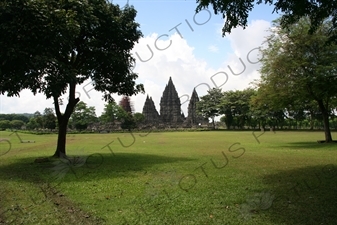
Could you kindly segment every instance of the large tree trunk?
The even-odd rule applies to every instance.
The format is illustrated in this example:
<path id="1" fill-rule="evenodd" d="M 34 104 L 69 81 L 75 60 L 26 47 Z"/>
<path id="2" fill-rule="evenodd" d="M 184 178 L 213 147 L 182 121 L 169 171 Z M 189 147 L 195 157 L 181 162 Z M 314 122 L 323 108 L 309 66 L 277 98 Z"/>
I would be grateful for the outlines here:
<path id="1" fill-rule="evenodd" d="M 66 138 L 68 123 L 70 117 L 73 112 L 76 105 L 80 100 L 79 98 L 75 98 L 75 84 L 70 84 L 69 87 L 69 101 L 68 103 L 64 114 L 61 114 L 58 100 L 58 96 L 54 96 L 54 104 L 57 117 L 59 126 L 58 137 L 57 143 L 57 147 L 53 157 L 61 158 L 62 157 L 66 157 Z"/>
<path id="2" fill-rule="evenodd" d="M 324 105 L 323 100 L 317 100 L 319 107 L 322 114 L 324 127 L 325 137 L 325 142 L 330 143 L 328 142 L 333 142 L 330 129 L 329 122 L 329 113 L 327 109 Z"/>
<path id="3" fill-rule="evenodd" d="M 66 156 L 66 139 L 67 129 L 69 118 L 65 118 L 63 115 L 59 118 L 58 116 L 58 121 L 59 127 L 58 134 L 57 147 L 53 157 L 61 158 Z"/>

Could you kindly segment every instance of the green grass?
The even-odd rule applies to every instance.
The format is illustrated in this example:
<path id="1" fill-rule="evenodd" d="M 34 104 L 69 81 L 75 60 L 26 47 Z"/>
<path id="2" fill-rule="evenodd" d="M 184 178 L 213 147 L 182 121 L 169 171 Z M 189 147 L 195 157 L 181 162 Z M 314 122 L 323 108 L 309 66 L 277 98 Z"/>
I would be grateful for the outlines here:
<path id="1" fill-rule="evenodd" d="M 20 143 L 18 138 L 8 132 L 0 132 L 0 139 L 9 139 L 11 147 L 7 141 L 0 141 L 0 224 L 169 224 L 297 224 L 301 225 L 314 224 L 334 224 L 337 219 L 337 144 L 317 144 L 323 137 L 323 132 L 255 132 L 258 142 L 251 132 L 238 132 L 219 131 L 215 132 L 176 132 L 141 134 L 118 133 L 114 134 L 69 134 L 67 141 L 67 152 L 69 156 L 80 156 L 70 164 L 56 160 L 45 163 L 34 163 L 35 158 L 51 156 L 55 152 L 56 135 L 35 135 L 23 133 L 18 134 L 24 140 L 34 140 L 36 143 Z M 337 134 L 333 132 L 333 137 L 337 140 Z"/>

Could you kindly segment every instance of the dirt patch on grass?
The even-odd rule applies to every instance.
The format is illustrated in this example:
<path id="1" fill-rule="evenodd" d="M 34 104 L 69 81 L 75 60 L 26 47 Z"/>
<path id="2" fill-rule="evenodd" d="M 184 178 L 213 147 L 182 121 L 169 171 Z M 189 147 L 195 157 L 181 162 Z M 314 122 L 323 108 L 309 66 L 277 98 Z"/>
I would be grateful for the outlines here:
<path id="1" fill-rule="evenodd" d="M 57 213 L 60 224 L 75 224 L 73 225 L 81 224 L 86 225 L 99 224 L 103 224 L 106 222 L 101 218 L 99 218 L 83 210 L 76 204 L 67 198 L 65 195 L 58 191 L 54 188 L 44 184 L 44 187 L 41 187 L 44 193 L 46 198 L 52 203 L 53 203 L 55 211 Z"/>
<path id="2" fill-rule="evenodd" d="M 104 220 L 81 209 L 81 207 L 73 202 L 55 188 L 51 187 L 46 183 L 37 182 L 33 184 L 38 186 L 41 191 L 37 190 L 34 196 L 23 192 L 27 188 L 23 185 L 19 185 L 20 190 L 13 186 L 15 190 L 8 189 L 0 184 L 0 225 L 5 224 L 33 224 L 37 221 L 43 221 L 41 222 L 55 225 L 60 224 L 79 225 L 77 224 L 90 225 L 94 224 L 96 225 L 105 224 Z"/>

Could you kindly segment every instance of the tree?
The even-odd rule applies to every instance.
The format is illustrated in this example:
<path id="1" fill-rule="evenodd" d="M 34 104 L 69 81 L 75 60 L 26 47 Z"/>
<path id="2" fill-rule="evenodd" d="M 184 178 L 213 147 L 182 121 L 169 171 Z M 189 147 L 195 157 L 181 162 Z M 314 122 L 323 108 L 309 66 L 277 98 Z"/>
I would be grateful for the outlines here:
<path id="1" fill-rule="evenodd" d="M 38 111 L 35 112 L 33 117 L 35 121 L 38 125 L 37 129 L 38 128 L 44 128 L 44 123 L 42 114 Z"/>
<path id="2" fill-rule="evenodd" d="M 198 5 L 195 12 L 199 12 L 205 8 L 212 6 L 215 14 L 222 14 L 223 19 L 225 19 L 225 23 L 222 32 L 224 37 L 226 33 L 230 33 L 232 29 L 241 26 L 245 29 L 247 27 L 248 17 L 250 12 L 256 5 L 263 4 L 275 5 L 272 12 L 281 13 L 280 25 L 282 28 L 286 28 L 295 23 L 305 16 L 309 17 L 312 22 L 308 32 L 313 33 L 326 18 L 331 18 L 332 26 L 329 31 L 332 32 L 337 28 L 337 13 L 336 15 L 337 2 L 333 0 L 319 0 L 321 1 L 303 0 L 252 0 L 197 0 Z M 331 38 L 332 41 L 337 36 L 336 33 Z"/>
<path id="3" fill-rule="evenodd" d="M 43 120 L 44 128 L 51 129 L 55 129 L 56 127 L 56 117 L 54 113 L 54 110 L 51 108 L 45 108 L 44 113 L 42 118 Z"/>
<path id="4" fill-rule="evenodd" d="M 8 120 L 0 120 L 0 129 L 3 130 L 10 129 L 11 127 L 10 121 Z"/>
<path id="5" fill-rule="evenodd" d="M 337 44 L 326 44 L 327 39 L 330 37 L 328 33 L 332 25 L 328 20 L 312 34 L 307 34 L 310 27 L 310 20 L 307 18 L 302 18 L 299 22 L 288 29 L 282 29 L 278 20 L 274 22 L 275 29 L 271 29 L 272 35 L 266 39 L 268 47 L 262 51 L 264 56 L 262 60 L 261 75 L 261 79 L 259 87 L 261 93 L 267 93 L 269 99 L 274 108 L 284 109 L 293 102 L 300 102 L 315 101 L 320 110 L 323 119 L 326 142 L 332 142 L 332 139 L 329 124 L 329 117 L 332 110 L 337 106 L 332 104 L 337 95 L 337 78 L 336 74 L 337 66 Z"/>
<path id="6" fill-rule="evenodd" d="M 26 126 L 27 129 L 32 130 L 39 128 L 39 124 L 36 122 L 36 118 L 33 117 L 31 118 L 30 119 Z"/>
<path id="7" fill-rule="evenodd" d="M 27 123 L 29 120 L 30 119 L 26 116 L 19 114 L 14 114 L 12 118 L 12 120 L 20 120 L 24 122 L 25 123 Z"/>
<path id="8" fill-rule="evenodd" d="M 107 104 L 106 104 L 103 112 L 101 116 L 100 117 L 100 121 L 105 123 L 112 122 L 114 122 L 113 123 L 117 121 L 121 122 L 121 128 L 124 129 L 130 130 L 135 128 L 137 124 L 137 121 L 130 111 L 129 113 L 123 109 L 122 105 L 118 105 L 114 102 L 113 101 Z M 135 117 L 139 120 L 141 119 L 139 116 Z"/>
<path id="9" fill-rule="evenodd" d="M 145 116 L 141 113 L 137 112 L 133 114 L 133 117 L 137 126 L 138 126 L 145 120 Z"/>
<path id="10" fill-rule="evenodd" d="M 27 124 L 26 128 L 30 130 L 32 130 L 40 128 L 44 128 L 44 120 L 42 114 L 38 111 L 37 111 L 32 115 L 34 116 L 30 118 L 28 123 Z"/>
<path id="11" fill-rule="evenodd" d="M 120 106 L 118 105 L 113 101 L 106 104 L 103 110 L 103 112 L 100 117 L 100 121 L 105 123 L 114 122 L 118 119 L 120 110 Z"/>
<path id="12" fill-rule="evenodd" d="M 25 123 L 23 121 L 19 120 L 12 120 L 11 122 L 10 120 L 10 125 L 12 129 L 21 129 L 21 128 Z"/>
<path id="13" fill-rule="evenodd" d="M 273 128 L 279 125 L 282 127 L 284 121 L 285 115 L 284 116 L 285 105 L 289 106 L 289 99 L 281 97 L 282 93 L 277 93 L 274 89 L 270 88 L 266 88 L 265 84 L 261 83 L 256 84 L 258 88 L 256 94 L 251 97 L 250 106 L 250 112 L 252 120 L 256 120 L 260 130 L 261 128 L 265 129 L 265 126 L 268 125 Z M 285 104 L 280 102 L 286 100 L 287 100 Z"/>
<path id="14" fill-rule="evenodd" d="M 11 120 L 11 116 L 8 114 L 0 114 L 0 120 L 9 120 L 10 121 Z"/>
<path id="15" fill-rule="evenodd" d="M 10 120 L 8 121 L 16 120 L 20 120 L 24 122 L 25 123 L 27 123 L 29 120 L 30 119 L 26 116 L 22 114 L 0 114 L 0 120 Z"/>
<path id="16" fill-rule="evenodd" d="M 249 88 L 241 91 L 240 90 L 234 91 L 228 91 L 223 93 L 224 95 L 221 102 L 221 114 L 225 114 L 224 122 L 229 130 L 232 125 L 234 121 L 234 127 L 235 125 L 242 129 L 246 125 L 247 121 L 250 121 L 250 103 L 251 97 L 255 94 L 255 90 Z"/>
<path id="17" fill-rule="evenodd" d="M 215 117 L 220 115 L 221 109 L 221 103 L 223 96 L 223 94 L 219 88 L 214 88 L 210 90 L 209 89 L 208 94 L 207 94 L 201 97 L 199 102 L 196 104 L 197 108 L 197 113 L 201 115 L 202 117 L 207 118 L 211 118 L 213 127 L 214 130 L 215 128 L 215 120 L 214 122 Z"/>
<path id="18" fill-rule="evenodd" d="M 316 102 L 312 100 L 302 100 L 300 101 L 295 99 L 286 109 L 286 111 L 288 122 L 291 122 L 288 120 L 295 120 L 295 125 L 296 129 L 299 122 L 300 127 L 302 122 L 304 122 L 307 118 L 310 124 L 308 124 L 311 130 L 312 128 L 313 130 L 313 124 L 315 119 L 319 117 L 320 122 L 322 119 L 318 106 Z M 319 114 L 320 116 L 317 115 Z"/>
<path id="19" fill-rule="evenodd" d="M 76 105 L 81 100 L 75 97 L 76 86 L 83 83 L 90 78 L 95 90 L 103 92 L 103 98 L 107 101 L 112 100 L 112 93 L 130 96 L 139 92 L 144 92 L 143 85 L 134 83 L 138 75 L 131 70 L 135 60 L 130 52 L 143 33 L 138 29 L 139 24 L 135 22 L 136 10 L 131 6 L 127 6 L 122 9 L 105 0 L 86 0 L 61 1 L 21 0 L 13 1 L 5 0 L 0 5 L 0 62 L 1 66 L 0 77 L 1 81 L 0 88 L 0 93 L 9 96 L 18 96 L 21 90 L 28 89 L 35 93 L 40 92 L 46 95 L 47 99 L 53 99 L 59 128 L 57 146 L 54 157 L 61 157 L 66 155 L 66 135 L 69 119 Z M 60 97 L 68 91 L 68 102 L 64 112 L 60 112 Z"/>
<path id="20" fill-rule="evenodd" d="M 91 106 L 92 107 L 88 107 L 87 104 L 82 101 L 80 101 L 75 107 L 75 109 L 72 115 L 70 120 L 73 127 L 79 130 L 83 130 L 87 128 L 89 124 L 91 124 L 97 122 L 97 118 L 95 112 L 95 107 Z"/>
<path id="21" fill-rule="evenodd" d="M 121 123 L 121 128 L 124 129 L 128 129 L 126 130 L 130 131 L 136 127 L 136 122 L 133 116 L 130 112 L 126 112 L 124 109 L 120 108 L 122 110 L 119 113 L 119 120 Z"/>

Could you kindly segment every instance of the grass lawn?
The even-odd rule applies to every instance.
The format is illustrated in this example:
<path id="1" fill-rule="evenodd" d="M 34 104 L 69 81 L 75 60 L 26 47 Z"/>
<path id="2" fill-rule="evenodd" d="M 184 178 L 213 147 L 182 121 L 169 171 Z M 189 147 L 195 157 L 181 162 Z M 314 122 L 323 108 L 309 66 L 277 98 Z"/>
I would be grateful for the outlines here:
<path id="1" fill-rule="evenodd" d="M 0 224 L 160 224 L 222 224 L 257 224 L 302 225 L 337 224 L 337 144 L 319 144 L 315 141 L 323 139 L 323 132 L 270 132 L 262 133 L 222 131 L 196 132 L 174 132 L 142 134 L 119 133 L 111 134 L 68 134 L 67 139 L 67 150 L 70 160 L 55 160 L 43 163 L 34 163 L 35 158 L 51 156 L 55 152 L 56 135 L 37 135 L 18 133 L 21 139 L 31 143 L 21 143 L 16 135 L 2 131 L 0 137 Z M 337 140 L 337 133 L 333 133 L 333 138 Z"/>

